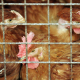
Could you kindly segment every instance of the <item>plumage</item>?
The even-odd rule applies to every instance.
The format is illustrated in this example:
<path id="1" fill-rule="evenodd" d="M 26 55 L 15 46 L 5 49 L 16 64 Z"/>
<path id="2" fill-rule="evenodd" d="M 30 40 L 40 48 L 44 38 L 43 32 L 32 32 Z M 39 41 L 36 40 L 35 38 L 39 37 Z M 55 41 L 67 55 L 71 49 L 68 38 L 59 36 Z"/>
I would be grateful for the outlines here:
<path id="1" fill-rule="evenodd" d="M 70 80 L 72 78 L 73 80 L 79 80 L 80 79 L 79 74 L 80 74 L 80 70 L 79 70 L 80 65 L 79 64 L 76 64 L 74 63 L 74 64 L 73 63 L 71 68 L 71 64 L 56 64 L 51 68 L 51 79 L 53 80 L 53 79 L 55 80 L 58 79 L 58 80 Z M 58 60 L 58 62 L 70 62 L 71 61 L 70 46 L 66 45 L 67 47 L 65 47 L 65 50 L 63 50 L 61 52 L 65 54 L 61 56 Z M 80 50 L 79 50 L 80 45 L 72 45 L 72 62 L 80 62 L 79 56 L 80 56 Z M 78 42 L 80 42 L 80 40 Z M 53 65 L 52 63 L 51 65 Z M 67 51 L 67 54 L 66 54 Z M 60 49 L 59 49 L 60 50 Z M 59 51 L 60 52 L 60 51 Z"/>
<path id="2" fill-rule="evenodd" d="M 27 6 L 27 23 L 48 23 L 48 16 L 47 10 L 48 10 L 47 6 L 38 6 L 40 5 L 36 6 L 32 5 L 34 6 Z M 62 27 L 60 28 L 59 29 L 57 25 L 50 25 L 50 33 L 52 37 L 53 35 L 56 39 L 56 42 L 70 42 L 70 29 L 68 29 L 70 28 L 66 29 Z M 62 14 L 63 12 L 64 9 L 65 11 L 64 12 L 64 16 L 65 14 L 69 17 L 65 17 L 69 19 L 65 21 L 68 21 L 70 18 L 68 13 L 67 15 L 66 12 L 70 13 L 69 12 L 69 8 L 65 8 L 62 6 L 50 6 L 50 10 L 49 13 L 50 11 L 49 15 L 50 13 L 49 18 L 50 21 L 49 22 L 52 23 L 58 23 L 59 19 L 61 18 L 65 20 L 62 16 L 62 15 L 57 15 L 61 13 Z M 32 30 L 33 28 L 39 30 L 43 32 L 48 33 L 48 26 L 46 25 L 34 25 L 36 26 L 32 25 L 28 25 L 27 27 L 28 31 L 31 26 Z M 79 35 L 73 32 L 75 31 L 72 31 L 72 32 L 72 41 L 76 41 L 79 40 Z M 74 20 L 75 20 L 75 18 L 77 19 L 76 17 L 78 17 L 78 19 L 78 21 L 75 21 L 76 22 L 80 21 L 79 20 L 79 15 L 77 13 L 78 10 L 79 12 L 79 9 L 73 9 L 73 12 L 76 12 L 74 14 L 75 16 L 73 16 Z M 64 33 L 65 36 L 63 36 Z M 66 22 L 68 23 L 70 22 Z"/>
<path id="3" fill-rule="evenodd" d="M 76 76 L 77 76 L 76 73 L 78 72 L 79 74 L 79 67 L 78 70 L 75 70 L 76 66 L 77 68 L 76 64 L 72 69 L 73 69 L 73 75 L 72 75 L 71 72 L 71 68 L 70 64 L 52 64 L 51 62 L 50 67 L 50 74 L 51 80 L 55 79 L 54 80 L 58 79 L 59 80 L 59 79 L 64 80 L 70 80 L 71 78 L 71 76 L 75 75 Z M 56 61 L 57 62 L 70 62 L 70 58 L 71 58 L 70 54 L 71 52 L 70 45 L 60 44 L 51 44 L 50 47 L 50 61 L 52 62 Z M 28 68 L 28 79 L 31 80 L 38 80 L 36 79 L 41 80 L 49 80 L 49 64 L 47 63 L 40 63 L 38 67 L 39 68 L 32 69 Z M 48 51 L 49 53 L 48 49 L 49 49 L 47 44 L 36 44 L 38 45 L 33 44 L 32 45 L 28 51 L 28 55 L 32 55 L 31 56 L 33 55 L 31 54 L 30 53 L 37 48 L 42 47 L 43 58 L 40 60 L 38 57 L 38 55 L 34 55 L 40 62 L 43 61 L 49 61 L 49 55 Z M 76 62 L 80 61 L 79 56 L 80 51 L 79 49 L 80 45 L 72 45 L 72 59 L 73 63 L 75 60 Z M 42 34 L 44 33 L 40 34 L 36 34 L 33 39 L 32 42 L 48 42 L 48 37 L 46 33 Z M 21 80 L 26 80 L 26 65 L 23 65 L 21 69 Z M 52 36 L 51 39 L 52 42 L 55 40 Z M 72 78 L 74 79 L 75 80 L 76 77 Z M 80 42 L 79 40 L 78 42 Z"/>
<path id="4" fill-rule="evenodd" d="M 62 79 L 60 80 L 69 80 L 73 77 L 73 80 L 78 80 L 79 78 L 78 74 L 75 74 L 78 72 L 79 74 L 79 67 L 76 71 L 77 66 L 75 64 L 73 67 L 73 75 L 75 76 L 72 76 L 71 75 L 71 66 L 68 64 L 50 64 L 51 66 L 50 71 L 51 69 L 51 76 L 50 74 L 51 80 L 55 79 L 54 80 L 58 79 L 58 80 Z M 27 22 L 30 23 L 48 23 L 47 11 L 47 9 L 48 11 L 47 6 L 27 6 Z M 53 61 L 64 61 L 62 62 L 67 61 L 65 62 L 69 61 L 70 63 L 70 45 L 50 45 L 50 60 Z M 57 26 L 50 25 L 50 41 L 53 42 L 70 42 L 70 29 L 66 30 L 64 29 L 58 30 Z M 48 64 L 40 64 L 38 68 L 34 69 L 28 69 L 28 76 L 29 80 L 48 80 L 49 78 L 49 70 L 48 72 L 49 67 Z M 46 33 L 48 30 L 48 26 L 44 25 L 45 26 L 41 25 L 39 26 L 34 25 L 36 26 L 28 26 L 28 32 L 31 31 L 33 31 L 36 35 L 33 40 L 33 42 L 46 42 L 44 41 L 48 42 L 48 34 Z M 57 16 L 59 15 L 57 13 L 61 14 L 64 12 L 60 10 L 64 9 L 63 8 L 63 6 L 50 6 L 50 13 L 49 17 L 50 16 L 49 20 L 51 20 L 48 22 L 53 23 L 58 22 L 58 20 L 60 17 L 64 19 L 66 18 L 63 18 L 65 17 L 66 13 L 67 11 L 69 14 L 69 8 L 65 10 L 64 15 L 61 15 Z M 32 47 L 28 50 L 28 54 L 34 50 L 35 48 L 42 47 L 43 49 L 43 59 L 39 61 L 48 61 L 48 56 L 49 58 L 48 51 L 48 45 L 32 45 Z M 79 61 L 79 54 L 75 53 L 78 52 L 78 53 L 80 52 L 79 49 L 80 46 L 79 45 L 75 46 L 74 44 L 73 51 L 74 53 L 73 57 L 73 61 Z M 26 65 L 23 65 L 21 71 L 21 80 L 26 80 Z M 73 30 L 72 33 L 72 41 L 76 41 L 79 40 L 79 34 L 75 34 Z M 13 7 L 14 6 L 10 7 L 11 6 L 7 7 L 12 9 L 16 7 L 17 7 L 16 10 L 19 10 L 22 15 L 24 15 L 23 12 L 23 10 L 20 11 L 20 7 L 21 9 L 25 9 L 21 6 L 17 6 Z M 77 19 L 79 19 L 79 15 L 74 15 L 73 17 Z M 65 1 L 67 0 L 61 0 L 61 2 L 68 2 L 69 0 Z M 68 19 L 67 20 L 71 19 L 70 18 L 68 13 L 67 15 Z M 38 55 L 34 55 L 37 57 L 38 59 Z M 77 16 L 78 16 L 78 18 L 74 17 Z M 64 17 L 61 17 L 63 16 L 64 16 Z M 64 35 L 66 36 L 63 36 Z"/>
<path id="5" fill-rule="evenodd" d="M 58 40 L 61 39 L 61 43 L 62 41 L 64 42 L 65 41 L 65 42 L 69 42 L 70 41 L 70 25 L 62 25 L 62 23 L 70 23 L 70 8 L 65 8 L 58 13 L 59 18 L 58 23 L 60 24 L 58 26 L 53 26 L 53 25 L 50 26 L 50 31 L 53 36 L 56 36 L 57 38 L 59 38 Z M 72 41 L 76 41 L 80 39 L 79 33 L 80 34 L 78 30 L 80 29 L 80 26 L 79 25 L 72 25 Z M 79 23 L 79 21 L 80 19 L 79 18 L 80 18 L 80 15 L 79 15 L 79 9 L 74 8 L 72 9 L 72 23 Z M 63 36 L 64 33 L 65 37 Z M 59 37 L 60 37 L 60 38 Z M 65 39 L 65 40 L 64 40 Z"/>
<path id="6" fill-rule="evenodd" d="M 5 42 L 19 42 L 23 41 L 21 40 L 22 35 L 23 35 L 24 35 L 24 32 L 18 28 L 17 29 L 17 25 L 3 25 L 5 26 L 0 25 L 0 42 L 3 42 L 3 29 L 5 32 Z M 20 66 L 20 64 L 12 63 L 6 63 L 6 79 L 9 80 L 18 80 L 19 76 Z M 25 21 L 25 19 L 17 12 L 13 10 L 14 11 L 8 10 L 5 9 L 4 12 L 4 23 L 17 23 L 15 22 L 20 23 L 26 22 Z M 18 60 L 17 56 L 16 56 L 19 50 L 18 48 L 18 44 L 5 44 L 5 52 L 6 62 L 17 61 L 18 61 Z M 3 62 L 4 62 L 4 49 L 3 44 L 0 44 L 0 61 Z M 1 69 L 4 69 L 4 64 L 0 63 L 0 70 L 2 70 L 2 73 L 0 75 L 0 80 L 3 80 L 4 78 L 4 70 Z M 0 22 L 2 22 L 2 15 L 1 17 L 2 10 L 0 10 Z M 18 31 L 22 31 L 22 33 L 20 32 Z M 4 30 L 3 28 L 4 26 Z M 22 34 L 21 36 L 20 34 L 21 34 Z"/>
<path id="7" fill-rule="evenodd" d="M 28 18 L 27 16 L 27 22 L 32 23 L 47 23 L 48 21 L 48 19 L 47 14 L 48 16 L 47 12 L 48 8 L 47 10 L 47 6 L 29 6 L 27 9 L 28 13 L 27 11 Z M 70 23 L 69 22 L 68 20 L 70 19 L 69 14 L 69 8 L 65 8 L 62 6 L 57 7 L 59 6 L 50 6 L 50 11 L 49 15 L 50 13 L 49 19 L 50 21 L 48 22 L 53 23 L 59 23 L 60 18 L 61 19 L 66 20 L 66 23 Z M 51 36 L 54 36 L 56 40 L 56 42 L 70 42 L 70 29 L 68 28 L 64 28 L 67 26 L 62 26 L 61 23 L 59 25 L 61 26 L 54 25 L 50 25 L 50 32 Z M 44 25 L 43 27 L 43 25 L 35 26 L 37 25 L 33 26 L 32 25 L 27 28 L 29 29 L 31 27 L 33 30 L 33 27 L 38 30 L 40 30 L 45 33 L 48 33 L 48 26 Z M 75 9 L 74 7 L 73 12 L 74 12 L 73 15 L 74 13 L 73 19 L 75 20 L 76 19 L 75 23 L 77 23 L 79 21 L 79 16 L 80 18 L 79 14 L 76 13 L 80 10 L 79 9 Z M 78 34 L 76 33 L 72 30 L 72 41 L 75 41 L 79 40 L 79 32 Z M 80 26 L 75 26 L 75 28 L 79 27 Z M 63 10 L 65 10 L 64 13 L 63 12 Z M 65 16 L 63 15 L 66 15 L 66 17 L 65 19 Z M 66 19 L 67 17 L 68 19 L 67 21 Z M 76 18 L 77 16 L 78 18 L 78 19 Z M 63 14 L 62 15 L 61 15 L 59 14 Z M 62 17 L 63 16 L 64 16 L 64 18 Z M 66 36 L 63 36 L 64 35 Z M 51 41 L 51 38 L 50 39 Z"/>

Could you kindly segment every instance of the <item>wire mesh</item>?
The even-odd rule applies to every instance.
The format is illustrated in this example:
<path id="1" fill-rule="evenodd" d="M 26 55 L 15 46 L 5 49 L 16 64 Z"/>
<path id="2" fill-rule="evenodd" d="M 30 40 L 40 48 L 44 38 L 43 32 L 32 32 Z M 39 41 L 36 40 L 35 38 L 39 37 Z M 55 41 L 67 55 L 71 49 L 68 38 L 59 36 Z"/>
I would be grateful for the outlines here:
<path id="1" fill-rule="evenodd" d="M 4 39 L 3 37 L 3 42 L 0 42 L 0 44 L 3 44 L 4 46 L 3 45 L 4 49 L 4 62 L 0 62 L 0 63 L 4 63 L 4 68 L 5 80 L 6 80 L 6 63 L 38 63 L 42 63 L 49 64 L 49 69 L 48 67 L 49 73 L 49 80 L 51 80 L 50 77 L 50 64 L 70 64 L 71 66 L 71 74 L 72 72 L 72 65 L 75 64 L 80 64 L 80 62 L 73 62 L 72 59 L 72 45 L 79 44 L 80 46 L 80 43 L 76 42 L 72 42 L 72 25 L 80 25 L 80 23 L 76 24 L 78 23 L 72 23 L 72 6 L 75 5 L 80 5 L 80 3 L 72 3 L 72 0 L 70 0 L 70 3 L 49 3 L 49 0 L 47 0 L 47 3 L 26 3 L 26 0 L 24 0 L 24 3 L 4 3 L 3 0 L 2 0 L 0 4 L 1 6 L 2 4 L 2 16 L 3 22 L 1 23 L 0 24 L 0 25 L 4 25 L 2 26 L 7 25 L 13 25 L 13 24 L 17 25 L 15 24 L 20 25 L 25 25 L 25 35 L 27 40 L 27 33 L 26 35 L 27 31 L 27 25 L 48 25 L 48 42 L 34 42 L 28 43 L 26 39 L 26 42 L 22 43 L 23 42 L 5 42 L 5 33 L 3 29 L 3 35 Z M 57 23 L 50 23 L 49 20 L 49 13 L 50 9 L 49 11 L 50 6 L 54 6 L 55 5 L 70 5 L 70 23 L 66 23 L 66 25 L 70 25 L 71 26 L 70 29 L 70 42 L 50 42 L 50 25 L 60 25 Z M 42 5 L 40 6 L 45 5 L 43 6 L 47 5 L 48 7 L 47 6 L 48 10 L 47 13 L 48 13 L 47 17 L 48 15 L 48 23 L 27 23 L 27 18 L 26 13 L 27 15 L 26 6 L 28 5 Z M 25 13 L 24 11 L 25 15 L 25 23 L 19 23 L 17 24 L 18 23 L 9 24 L 11 23 L 7 24 L 9 23 L 4 23 L 4 8 L 3 6 L 5 5 L 23 5 L 24 7 L 24 9 Z M 27 50 L 27 44 L 48 44 L 48 49 L 49 57 L 49 61 L 34 62 L 28 62 L 27 59 L 28 61 Z M 13 61 L 8 61 L 6 62 L 5 51 L 5 44 L 26 44 L 26 60 L 25 62 L 21 61 L 23 62 Z M 71 58 L 70 56 L 70 62 L 59 62 L 55 61 L 54 63 L 54 61 L 50 61 L 50 45 L 53 44 L 65 44 L 70 45 L 71 51 L 70 50 L 70 54 Z M 26 64 L 26 80 L 28 80 L 28 64 Z M 64 23 L 63 25 L 65 25 Z"/>
<path id="2" fill-rule="evenodd" d="M 3 63 L 4 63 L 4 67 L 3 70 L 1 70 L 2 71 L 4 70 L 4 79 L 6 80 L 6 57 L 5 57 L 5 44 L 3 44 L 3 48 L 4 49 L 3 52 L 4 52 L 4 62 Z M 4 22 L 4 8 L 2 4 L 2 22 Z M 3 42 L 5 42 L 5 31 L 4 31 L 4 27 L 3 27 Z M 3 0 L 2 0 L 2 3 L 4 3 Z M 5 63 L 4 62 L 5 62 Z"/>

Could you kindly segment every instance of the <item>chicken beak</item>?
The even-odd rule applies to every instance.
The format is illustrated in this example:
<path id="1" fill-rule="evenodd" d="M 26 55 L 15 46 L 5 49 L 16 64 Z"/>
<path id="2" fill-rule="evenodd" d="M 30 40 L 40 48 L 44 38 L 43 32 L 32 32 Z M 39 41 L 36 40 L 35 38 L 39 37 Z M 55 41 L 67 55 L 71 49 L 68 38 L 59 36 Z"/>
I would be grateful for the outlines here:
<path id="1" fill-rule="evenodd" d="M 36 48 L 34 52 L 29 53 L 27 57 L 37 57 L 37 55 L 39 60 L 41 60 L 43 59 L 42 49 L 43 51 L 42 47 L 37 47 L 39 48 Z M 19 61 L 22 61 L 26 59 L 26 55 L 22 57 L 21 57 Z"/>
<path id="2" fill-rule="evenodd" d="M 25 23 L 25 18 L 23 18 L 22 21 L 22 23 Z"/>
<path id="3" fill-rule="evenodd" d="M 26 56 L 23 56 L 22 59 L 21 57 L 19 61 L 22 61 L 26 59 Z"/>
<path id="4" fill-rule="evenodd" d="M 25 23 L 25 18 L 21 18 L 18 22 L 19 23 Z"/>

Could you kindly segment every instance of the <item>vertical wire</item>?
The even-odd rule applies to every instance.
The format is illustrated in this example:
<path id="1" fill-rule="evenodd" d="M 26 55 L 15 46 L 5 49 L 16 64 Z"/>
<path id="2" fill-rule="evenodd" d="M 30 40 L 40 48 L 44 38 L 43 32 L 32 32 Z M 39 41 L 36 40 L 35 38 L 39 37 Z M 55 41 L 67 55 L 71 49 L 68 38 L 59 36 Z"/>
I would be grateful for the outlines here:
<path id="1" fill-rule="evenodd" d="M 70 5 L 70 24 L 72 24 L 72 5 Z M 72 44 L 70 44 L 70 62 L 72 63 Z M 72 43 L 72 25 L 70 25 L 70 43 Z M 71 78 L 72 76 L 72 64 L 71 65 Z M 70 0 L 70 3 L 72 3 L 72 0 Z M 72 80 L 72 78 L 70 79 Z"/>
<path id="2" fill-rule="evenodd" d="M 24 11 L 25 15 L 24 13 L 25 17 L 25 21 L 27 24 L 27 10 L 26 12 L 27 9 L 25 4 L 24 7 Z M 28 80 L 28 63 L 26 63 L 26 79 Z M 27 41 L 27 25 L 25 25 L 25 31 L 26 43 Z M 26 45 L 26 61 L 28 61 L 28 56 L 27 53 L 28 55 L 27 48 L 27 43 Z M 24 3 L 26 3 L 26 0 L 24 0 Z"/>
<path id="3" fill-rule="evenodd" d="M 49 62 L 49 69 L 48 67 L 49 75 L 49 80 L 50 80 L 50 44 L 48 44 L 48 53 L 49 57 L 48 55 L 49 60 L 48 58 Z M 50 42 L 50 25 L 48 25 L 48 42 Z M 50 7 L 48 4 L 48 13 L 47 11 L 48 15 L 47 14 L 48 18 L 48 24 L 49 22 L 49 16 L 50 16 L 49 12 L 50 11 L 49 8 L 50 10 L 49 6 Z M 46 1 L 49 3 L 49 0 Z"/>
<path id="4" fill-rule="evenodd" d="M 3 44 L 3 49 L 4 57 L 4 79 L 6 80 L 6 63 L 5 62 L 6 62 L 5 49 L 5 44 Z M 4 24 L 4 6 L 2 4 L 2 21 Z M 3 27 L 3 42 L 5 42 L 5 34 L 4 25 L 2 25 Z M 1 0 L 2 3 L 5 3 L 3 2 L 5 1 Z"/>

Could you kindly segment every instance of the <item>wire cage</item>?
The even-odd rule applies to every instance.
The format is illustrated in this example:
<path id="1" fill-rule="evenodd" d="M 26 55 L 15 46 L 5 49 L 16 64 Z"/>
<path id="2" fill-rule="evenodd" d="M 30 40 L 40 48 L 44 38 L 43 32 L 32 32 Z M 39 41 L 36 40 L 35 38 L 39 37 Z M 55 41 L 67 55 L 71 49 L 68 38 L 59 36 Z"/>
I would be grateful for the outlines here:
<path id="1" fill-rule="evenodd" d="M 2 23 L 1 21 L 0 25 L 6 26 L 4 25 L 16 25 L 20 26 L 21 25 L 25 27 L 24 33 L 27 39 L 27 33 L 32 29 L 35 33 L 35 35 L 38 35 L 34 38 L 39 38 L 30 43 L 26 41 L 27 42 L 10 42 L 6 42 L 4 26 L 3 29 L 3 41 L 0 41 L 0 45 L 3 45 L 3 54 L 4 56 L 2 62 L 0 59 L 0 65 L 5 65 L 4 66 L 3 68 L 0 66 L 0 80 L 76 80 L 80 80 L 79 76 L 80 72 L 79 68 L 80 66 L 79 56 L 80 52 L 79 48 L 80 44 L 77 38 L 75 42 L 73 42 L 73 33 L 72 29 L 73 29 L 72 25 L 80 25 L 79 23 L 73 23 L 72 21 L 73 17 L 72 12 L 73 14 L 72 10 L 74 7 L 79 8 L 80 2 L 79 4 L 79 0 L 60 0 L 33 0 L 25 1 L 27 0 L 22 1 L 16 0 L 8 1 L 10 0 L 1 0 L 0 5 L 0 7 L 2 11 Z M 60 38 L 57 38 L 57 40 L 52 39 L 51 33 L 50 30 L 50 25 L 54 25 L 52 26 L 58 25 L 56 26 L 61 25 L 58 22 L 50 22 L 50 19 L 54 21 L 55 20 L 51 19 L 54 18 L 54 16 L 52 16 L 52 18 L 50 18 L 51 12 L 50 13 L 51 9 L 50 11 L 51 6 L 57 6 L 57 8 L 63 7 L 68 8 L 70 8 L 70 22 L 65 24 L 63 23 L 62 25 L 70 25 L 70 30 L 69 28 L 70 36 L 70 41 L 66 42 L 66 40 L 67 36 L 63 41 L 56 41 Z M 26 46 L 26 61 L 13 60 L 7 61 L 6 52 L 6 45 L 10 45 L 8 44 L 13 45 L 15 45 L 14 44 L 18 46 L 18 45 L 25 44 Z M 14 9 L 14 10 L 19 9 L 17 10 L 22 11 L 21 14 L 22 15 L 25 17 L 25 23 L 5 23 L 4 20 L 4 12 L 5 8 Z M 41 60 L 37 62 L 33 61 L 29 62 L 28 59 L 28 52 L 27 45 L 29 44 L 33 45 L 33 46 L 31 50 L 38 47 L 35 46 L 43 46 L 44 50 L 45 49 L 43 53 L 47 52 L 49 53 L 46 53 L 45 57 L 42 58 L 46 60 Z M 15 74 L 13 71 L 9 74 L 7 74 L 10 70 L 11 66 L 9 69 L 8 66 L 5 64 L 11 64 L 11 62 L 14 66 L 16 64 L 20 64 L 16 70 L 19 68 L 20 68 L 18 72 L 18 73 Z M 31 63 L 39 63 L 38 69 L 30 69 L 28 68 L 28 64 L 30 64 Z M 38 15 L 38 13 L 35 9 L 35 12 L 31 13 L 33 12 L 31 11 L 38 7 L 40 7 L 40 6 L 44 6 L 39 10 L 39 14 L 40 13 L 45 15 Z M 12 75 L 16 75 L 16 74 L 20 74 L 16 76 L 19 76 L 18 79 L 13 77 Z M 44 18 L 44 20 L 41 18 L 40 17 L 44 17 L 47 16 L 47 22 Z M 39 32 L 38 28 L 41 28 L 42 33 L 37 33 Z M 42 27 L 46 27 L 47 25 L 47 31 L 42 29 L 44 28 Z M 42 20 L 35 20 L 38 18 L 37 15 L 40 16 L 38 17 Z M 35 17 L 31 16 L 31 15 L 35 14 Z M 29 21 L 29 16 L 32 22 Z M 24 65 L 20 65 L 24 63 L 27 63 Z M 28 5 L 29 7 L 31 6 L 28 11 Z M 30 9 L 31 14 L 28 12 Z M 25 70 L 24 68 L 22 69 L 23 66 L 25 66 Z M 52 12 L 55 13 L 54 9 Z M 11 75 L 10 75 L 12 72 L 14 73 Z M 79 39 L 79 35 L 78 33 L 78 37 Z M 37 7 L 32 7 L 34 6 L 36 6 Z M 43 8 L 45 7 L 46 5 L 46 8 Z M 40 11 L 42 9 L 41 13 Z M 30 16 L 27 15 L 30 14 Z M 66 34 L 62 35 L 65 36 L 65 35 Z M 35 30 L 33 29 L 36 28 Z M 29 31 L 27 30 L 30 29 Z M 25 71 L 20 71 L 23 70 Z M 34 8 L 32 9 L 30 8 Z M 32 20 L 33 18 L 34 20 Z M 36 33 L 35 31 L 36 29 Z M 39 37 L 40 35 L 40 39 Z M 55 36 L 54 38 L 56 38 Z M 47 58 L 46 56 L 47 54 Z M 23 78 L 24 76 L 25 78 Z M 46 12 L 45 10 L 46 9 Z M 47 32 L 44 32 L 45 31 Z M 26 77 L 25 76 L 26 74 Z M 9 78 L 10 76 L 10 79 Z"/>

